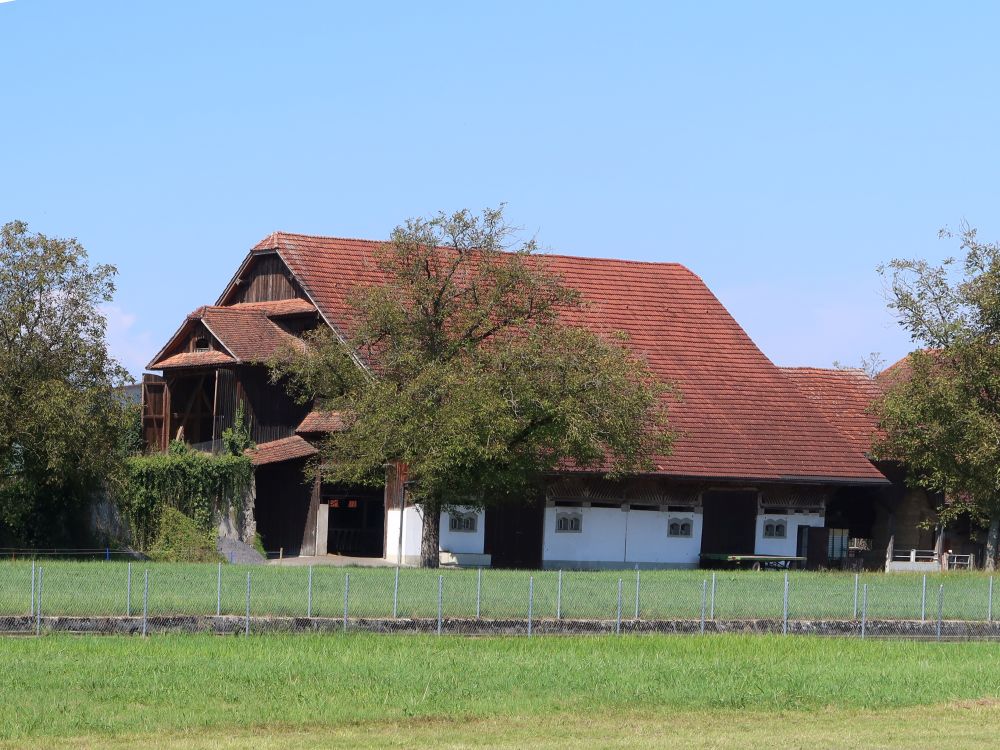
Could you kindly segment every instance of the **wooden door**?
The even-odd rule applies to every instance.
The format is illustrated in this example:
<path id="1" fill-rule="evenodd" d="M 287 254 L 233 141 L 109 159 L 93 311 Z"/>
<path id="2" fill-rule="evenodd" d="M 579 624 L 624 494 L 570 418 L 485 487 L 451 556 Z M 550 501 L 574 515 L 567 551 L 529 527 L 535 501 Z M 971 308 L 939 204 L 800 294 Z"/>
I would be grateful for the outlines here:
<path id="1" fill-rule="evenodd" d="M 753 554 L 755 550 L 756 520 L 757 512 L 757 493 L 752 491 L 710 491 L 702 494 L 703 514 L 703 524 L 701 550 L 701 554 Z"/>

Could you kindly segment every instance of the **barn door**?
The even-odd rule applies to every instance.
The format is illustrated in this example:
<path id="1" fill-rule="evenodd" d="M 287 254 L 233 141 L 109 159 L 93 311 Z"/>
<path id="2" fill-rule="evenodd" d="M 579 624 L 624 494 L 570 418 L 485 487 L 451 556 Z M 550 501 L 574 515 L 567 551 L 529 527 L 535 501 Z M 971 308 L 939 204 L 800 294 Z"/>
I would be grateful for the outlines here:
<path id="1" fill-rule="evenodd" d="M 702 493 L 703 510 L 702 554 L 753 554 L 755 550 L 755 541 L 757 506 L 757 493 L 750 491 L 714 491 Z"/>
<path id="2" fill-rule="evenodd" d="M 147 451 L 159 451 L 166 450 L 168 442 L 168 433 L 167 417 L 169 413 L 169 392 L 162 377 L 151 374 L 144 374 L 142 382 L 142 436 Z"/>

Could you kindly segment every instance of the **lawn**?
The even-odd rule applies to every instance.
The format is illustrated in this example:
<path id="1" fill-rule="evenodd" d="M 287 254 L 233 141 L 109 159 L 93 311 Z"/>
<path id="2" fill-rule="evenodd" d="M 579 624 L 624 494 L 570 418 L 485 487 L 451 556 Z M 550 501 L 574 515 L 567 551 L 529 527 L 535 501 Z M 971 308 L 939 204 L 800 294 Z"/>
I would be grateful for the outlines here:
<path id="1" fill-rule="evenodd" d="M 533 578 L 533 617 L 547 618 L 616 619 L 618 603 L 618 581 L 622 578 L 622 617 L 630 620 L 636 613 L 636 571 L 564 572 L 560 591 L 558 571 L 512 571 L 484 569 L 478 599 L 481 617 L 525 618 L 528 605 L 529 578 Z M 781 618 L 785 574 L 778 572 L 727 571 L 716 573 L 713 598 L 712 572 L 699 570 L 640 571 L 639 576 L 639 616 L 644 619 L 700 617 L 704 589 L 707 615 L 722 618 Z M 990 578 L 983 573 L 951 573 L 927 577 L 926 600 L 921 575 L 868 573 L 859 576 L 858 612 L 868 583 L 868 618 L 920 619 L 922 606 L 928 619 L 936 619 L 940 584 L 944 586 L 943 618 L 958 620 L 986 620 L 989 614 Z M 126 562 L 82 562 L 49 560 L 44 562 L 43 614 L 116 615 L 126 613 L 128 585 Z M 253 615 L 306 615 L 309 605 L 309 568 L 299 567 L 221 565 L 221 613 L 244 614 L 247 578 L 251 574 L 251 607 Z M 141 613 L 145 570 L 150 575 L 149 614 L 216 614 L 219 567 L 212 564 L 132 564 L 131 614 Z M 348 604 L 351 617 L 392 616 L 395 585 L 394 568 L 337 568 L 316 566 L 312 573 L 312 615 L 334 617 L 343 615 L 346 575 L 350 577 Z M 477 614 L 477 570 L 401 570 L 395 609 L 399 616 L 436 617 L 439 573 L 442 577 L 442 605 L 444 616 L 467 617 Z M 854 574 L 792 571 L 789 575 L 789 616 L 793 619 L 855 619 L 855 578 Z M 31 561 L 0 562 L 0 615 L 29 614 L 31 607 Z"/>
<path id="2" fill-rule="evenodd" d="M 298 747 L 741 747 L 985 747 L 994 745 L 1000 711 L 1000 649 L 985 643 L 928 643 L 723 636 L 700 638 L 643 637 L 522 639 L 518 638 L 439 639 L 431 636 L 357 636 L 284 635 L 246 638 L 193 635 L 150 638 L 52 636 L 44 639 L 0 639 L 0 653 L 6 679 L 0 682 L 0 747 L 134 747 L 155 744 L 161 748 Z"/>

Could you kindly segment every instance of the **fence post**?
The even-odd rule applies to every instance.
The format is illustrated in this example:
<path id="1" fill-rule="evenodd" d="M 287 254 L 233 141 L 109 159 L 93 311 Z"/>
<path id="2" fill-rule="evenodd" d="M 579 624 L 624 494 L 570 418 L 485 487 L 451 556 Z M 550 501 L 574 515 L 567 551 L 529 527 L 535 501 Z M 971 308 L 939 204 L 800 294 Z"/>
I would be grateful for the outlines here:
<path id="1" fill-rule="evenodd" d="M 31 585 L 31 602 L 30 615 L 34 617 L 36 610 L 36 565 L 35 560 L 32 560 Z"/>
<path id="2" fill-rule="evenodd" d="M 867 615 L 868 587 L 867 582 L 863 587 L 863 597 L 861 621 L 861 638 L 864 639 L 866 635 Z"/>
<path id="3" fill-rule="evenodd" d="M 393 595 L 393 619 L 398 618 L 398 599 L 399 585 L 400 569 L 398 564 L 395 569 Z"/>
<path id="4" fill-rule="evenodd" d="M 617 588 L 617 606 L 616 629 L 616 634 L 620 634 L 621 626 L 622 596 L 622 585 L 623 581 L 619 577 Z"/>
<path id="5" fill-rule="evenodd" d="M 993 601 L 994 577 L 991 575 L 989 579 L 988 602 L 987 622 L 992 623 Z"/>
<path id="6" fill-rule="evenodd" d="M 858 620 L 858 604 L 859 582 L 859 574 L 856 573 L 854 581 L 853 618 L 851 619 Z"/>
<path id="7" fill-rule="evenodd" d="M 221 560 L 218 564 L 217 577 L 217 607 L 216 616 L 221 616 L 221 603 L 222 581 L 222 564 Z"/>
<path id="8" fill-rule="evenodd" d="M 443 605 L 443 575 L 439 575 L 438 596 L 438 607 L 437 630 L 437 634 L 439 637 L 442 633 Z"/>
<path id="9" fill-rule="evenodd" d="M 927 581 L 927 577 L 925 573 L 922 578 L 921 608 L 921 623 L 924 623 L 926 620 L 926 599 Z"/>
<path id="10" fill-rule="evenodd" d="M 344 602 L 343 605 L 343 631 L 346 633 L 348 626 L 349 604 L 350 580 L 349 573 L 345 573 Z"/>
<path id="11" fill-rule="evenodd" d="M 533 601 L 533 576 L 529 576 L 528 606 L 527 621 L 527 632 L 528 638 L 532 636 Z"/>
<path id="12" fill-rule="evenodd" d="M 148 607 L 149 585 L 149 572 L 147 568 L 144 572 L 143 612 L 142 619 L 142 636 L 146 637 L 148 630 Z"/>
<path id="13" fill-rule="evenodd" d="M 715 611 L 716 585 L 716 572 L 713 571 L 712 576 L 711 594 L 710 601 L 710 614 L 709 619 L 714 621 Z"/>
<path id="14" fill-rule="evenodd" d="M 42 611 L 43 578 L 43 566 L 39 566 L 38 571 L 37 593 L 36 602 L 36 636 L 40 635 Z"/>
<path id="15" fill-rule="evenodd" d="M 131 617 L 131 596 L 132 574 L 132 563 L 128 561 L 127 568 L 126 604 L 126 616 Z"/>
<path id="16" fill-rule="evenodd" d="M 557 587 L 557 593 L 556 614 L 557 620 L 562 620 L 562 609 L 561 605 L 562 595 L 562 584 L 563 572 L 560 568 L 558 572 Z"/>
<path id="17" fill-rule="evenodd" d="M 313 566 L 309 564 L 308 571 L 307 594 L 307 619 L 312 617 L 313 580 Z"/>
<path id="18" fill-rule="evenodd" d="M 640 615 L 640 571 L 638 565 L 636 565 L 636 578 L 634 618 L 638 622 Z"/>
<path id="19" fill-rule="evenodd" d="M 482 573 L 482 567 L 480 566 L 477 570 L 477 578 L 476 601 L 476 619 L 479 620 L 481 615 L 481 595 Z"/>
<path id="20" fill-rule="evenodd" d="M 703 583 L 701 602 L 700 634 L 704 634 L 705 630 L 706 604 L 708 581 L 704 578 Z"/>
<path id="21" fill-rule="evenodd" d="M 250 628 L 250 618 L 251 584 L 251 571 L 247 571 L 246 598 L 245 627 L 245 635 L 249 636 Z"/>
<path id="22" fill-rule="evenodd" d="M 943 584 L 939 585 L 938 604 L 938 611 L 936 631 L 936 640 L 940 641 L 941 637 L 943 612 L 944 588 Z"/>
<path id="23" fill-rule="evenodd" d="M 783 619 L 782 634 L 787 636 L 788 628 L 788 616 L 789 594 L 789 578 L 787 570 L 784 577 L 783 604 Z"/>

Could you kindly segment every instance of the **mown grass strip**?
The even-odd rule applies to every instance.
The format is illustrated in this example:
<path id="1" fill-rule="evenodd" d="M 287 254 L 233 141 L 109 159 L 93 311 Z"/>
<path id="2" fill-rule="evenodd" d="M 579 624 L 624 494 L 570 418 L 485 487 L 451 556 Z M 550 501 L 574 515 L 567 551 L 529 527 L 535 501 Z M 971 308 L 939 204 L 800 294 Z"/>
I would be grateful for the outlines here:
<path id="1" fill-rule="evenodd" d="M 568 722 L 600 714 L 715 711 L 792 712 L 828 709 L 881 710 L 1000 696 L 1000 649 L 988 643 L 947 644 L 719 636 L 700 638 L 655 637 L 526 639 L 522 638 L 455 639 L 417 636 L 348 636 L 269 636 L 255 637 L 167 636 L 148 639 L 62 636 L 0 640 L 0 654 L 6 677 L 0 684 L 0 740 L 25 743 L 46 738 L 107 737 L 168 732 L 200 733 L 228 727 L 330 727 L 425 720 L 501 719 L 505 717 L 564 717 Z"/>

